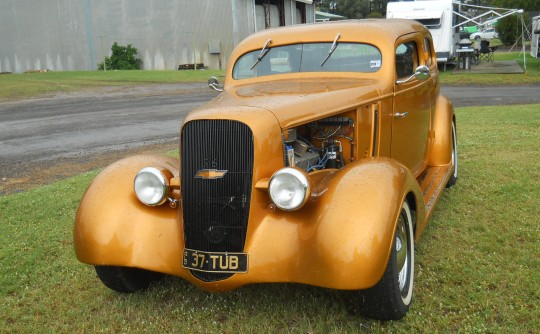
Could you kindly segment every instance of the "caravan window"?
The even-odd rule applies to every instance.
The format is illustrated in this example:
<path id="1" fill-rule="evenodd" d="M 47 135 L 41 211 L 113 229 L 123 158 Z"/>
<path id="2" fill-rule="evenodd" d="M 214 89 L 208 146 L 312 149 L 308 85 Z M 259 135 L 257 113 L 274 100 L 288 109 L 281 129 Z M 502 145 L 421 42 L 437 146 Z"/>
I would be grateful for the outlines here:
<path id="1" fill-rule="evenodd" d="M 426 19 L 414 19 L 425 26 L 426 28 L 431 29 L 436 29 L 441 28 L 441 18 L 430 18 Z"/>

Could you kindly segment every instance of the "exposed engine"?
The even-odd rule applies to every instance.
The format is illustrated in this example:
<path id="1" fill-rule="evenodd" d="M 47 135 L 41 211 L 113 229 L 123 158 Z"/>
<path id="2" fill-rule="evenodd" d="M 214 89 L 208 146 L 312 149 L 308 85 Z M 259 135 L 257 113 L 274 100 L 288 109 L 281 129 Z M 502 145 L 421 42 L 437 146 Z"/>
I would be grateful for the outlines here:
<path id="1" fill-rule="evenodd" d="M 291 129 L 286 130 L 285 148 L 286 164 L 289 166 L 295 166 L 308 172 L 329 168 L 342 168 L 345 164 L 345 160 L 343 156 L 343 141 L 347 141 L 348 147 L 352 147 L 353 143 L 353 137 L 354 121 L 348 117 L 330 117 L 311 122 L 306 125 Z"/>

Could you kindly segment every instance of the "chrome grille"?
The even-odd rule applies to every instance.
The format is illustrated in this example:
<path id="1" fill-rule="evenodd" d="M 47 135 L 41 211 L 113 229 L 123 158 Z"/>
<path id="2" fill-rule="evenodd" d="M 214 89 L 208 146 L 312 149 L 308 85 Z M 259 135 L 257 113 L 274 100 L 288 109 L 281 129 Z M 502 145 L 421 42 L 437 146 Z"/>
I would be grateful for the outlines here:
<path id="1" fill-rule="evenodd" d="M 229 120 L 196 120 L 185 123 L 181 135 L 181 170 L 182 203 L 184 222 L 184 236 L 186 248 L 208 252 L 242 252 L 244 248 L 251 196 L 253 163 L 253 136 L 250 128 L 243 123 Z M 193 275 L 205 281 L 214 281 L 228 278 L 233 274 L 212 273 L 192 271 Z"/>

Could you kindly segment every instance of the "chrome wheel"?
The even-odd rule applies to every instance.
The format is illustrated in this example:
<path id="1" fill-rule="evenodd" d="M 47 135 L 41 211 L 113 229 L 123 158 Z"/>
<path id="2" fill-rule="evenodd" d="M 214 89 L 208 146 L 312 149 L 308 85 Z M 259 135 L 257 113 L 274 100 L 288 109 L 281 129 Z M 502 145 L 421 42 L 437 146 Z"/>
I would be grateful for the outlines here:
<path id="1" fill-rule="evenodd" d="M 452 146 L 451 161 L 453 170 L 449 180 L 446 186 L 447 188 L 452 186 L 457 182 L 458 174 L 458 153 L 457 134 L 456 129 L 455 122 L 452 122 L 451 134 L 452 136 Z"/>
<path id="2" fill-rule="evenodd" d="M 407 234 L 403 216 L 400 215 L 397 228 L 395 240 L 396 248 L 398 275 L 399 291 L 403 292 L 406 283 L 409 275 L 408 264 L 408 247 Z"/>
<path id="3" fill-rule="evenodd" d="M 398 275 L 398 284 L 399 290 L 403 303 L 406 305 L 410 304 L 412 297 L 412 292 L 414 276 L 414 242 L 411 211 L 406 201 L 404 202 L 398 219 L 395 237 L 396 260 Z"/>
<path id="4" fill-rule="evenodd" d="M 454 168 L 453 176 L 457 179 L 458 173 L 458 169 L 457 150 L 457 139 L 455 125 L 453 122 L 452 127 L 452 145 L 453 143 L 452 152 L 452 161 Z"/>

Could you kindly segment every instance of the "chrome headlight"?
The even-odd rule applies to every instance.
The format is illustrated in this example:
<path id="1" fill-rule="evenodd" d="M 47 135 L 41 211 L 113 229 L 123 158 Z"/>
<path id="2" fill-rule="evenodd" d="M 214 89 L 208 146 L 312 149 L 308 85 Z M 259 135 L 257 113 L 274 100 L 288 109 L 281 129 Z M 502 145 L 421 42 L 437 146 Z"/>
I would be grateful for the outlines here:
<path id="1" fill-rule="evenodd" d="M 169 186 L 168 181 L 164 174 L 158 169 L 151 167 L 147 167 L 140 170 L 135 177 L 134 182 L 134 190 L 139 200 L 144 204 L 150 206 L 155 206 L 163 204 L 167 199 L 167 194 Z"/>
<path id="2" fill-rule="evenodd" d="M 298 169 L 286 167 L 276 172 L 271 178 L 269 184 L 269 195 L 276 206 L 282 210 L 291 211 L 299 209 L 306 203 L 310 195 L 311 189 L 307 176 L 307 175 Z"/>

